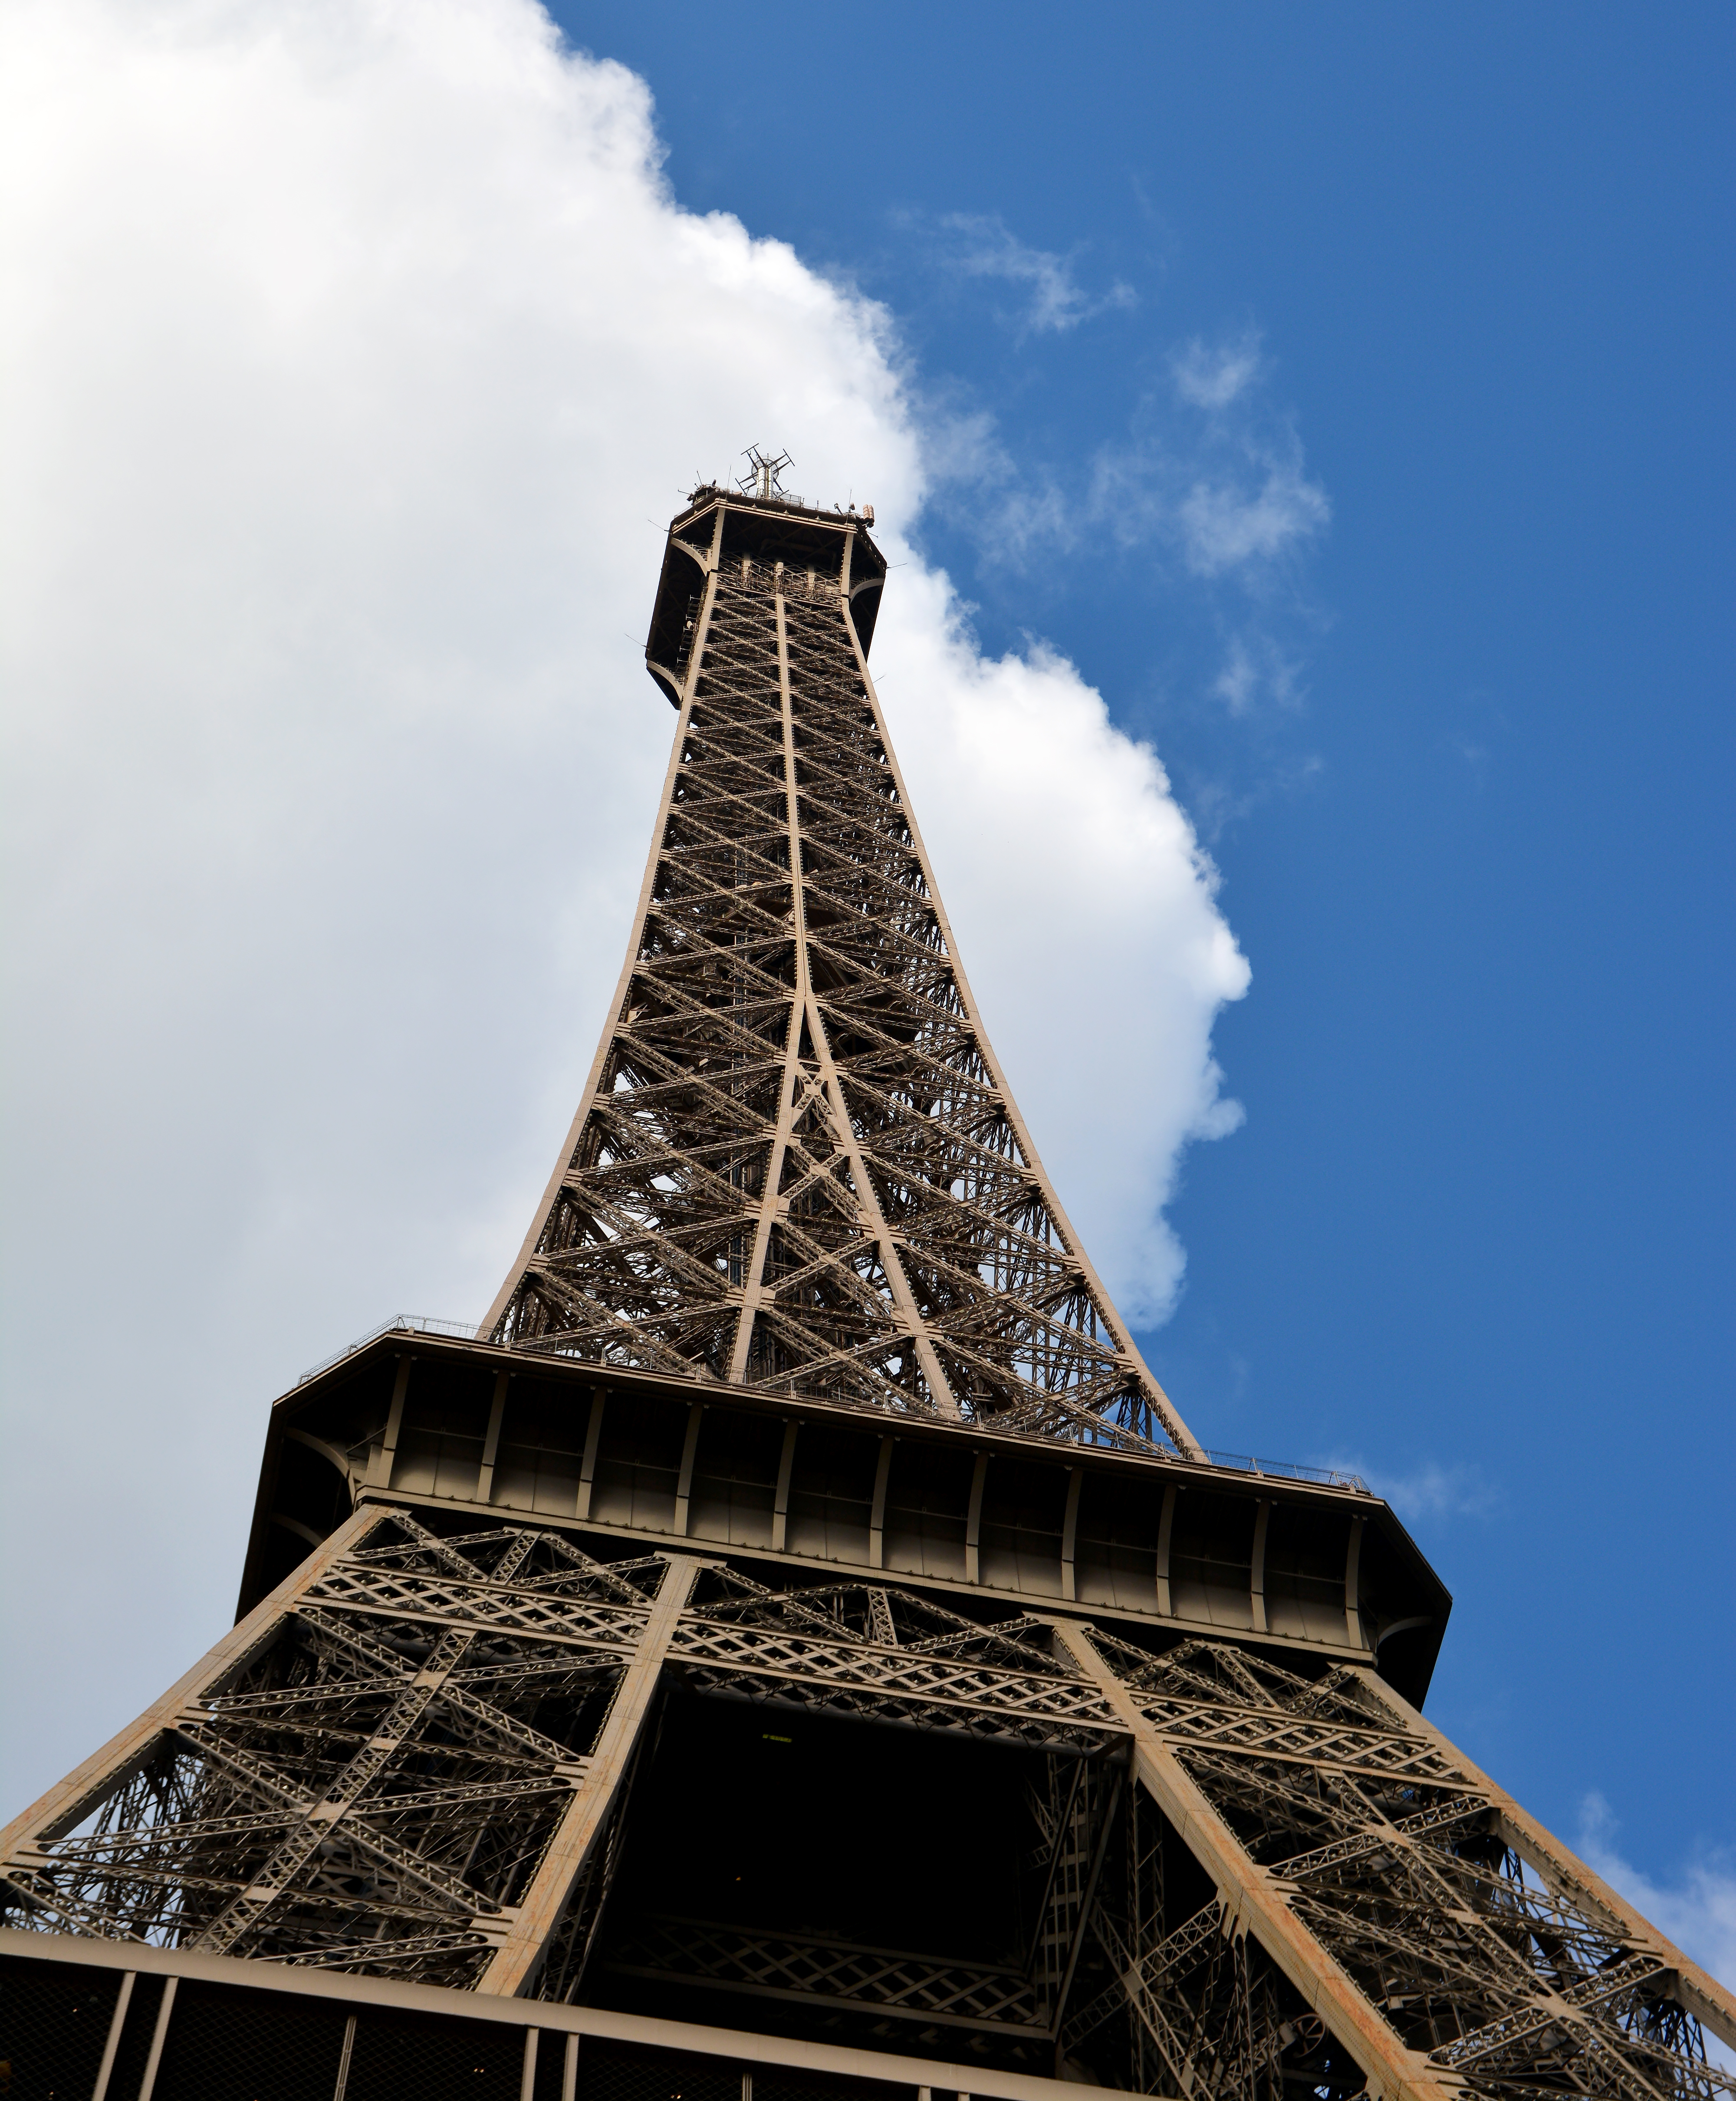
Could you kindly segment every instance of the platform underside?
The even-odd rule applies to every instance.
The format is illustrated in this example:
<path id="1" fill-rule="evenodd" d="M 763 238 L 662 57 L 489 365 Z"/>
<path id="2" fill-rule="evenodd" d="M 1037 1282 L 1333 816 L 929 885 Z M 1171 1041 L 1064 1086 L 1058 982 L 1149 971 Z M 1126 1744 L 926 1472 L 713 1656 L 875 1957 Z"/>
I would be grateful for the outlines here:
<path id="1" fill-rule="evenodd" d="M 386 1333 L 302 1384 L 274 1407 L 241 1601 L 246 1611 L 365 1496 L 429 1511 L 473 1508 L 568 1528 L 605 1555 L 674 1540 L 734 1555 L 778 1582 L 841 1573 L 912 1581 L 967 1614 L 1014 1601 L 1033 1608 L 1086 1606 L 1119 1620 L 1195 1634 L 1254 1637 L 1317 1661 L 1372 1661 L 1408 1700 L 1421 1705 L 1447 1623 L 1451 1599 L 1389 1506 L 1349 1480 L 1283 1469 L 1264 1474 L 1141 1454 L 1106 1438 L 1098 1446 L 947 1424 L 919 1414 L 839 1406 L 773 1390 L 638 1374 L 440 1336 Z"/>

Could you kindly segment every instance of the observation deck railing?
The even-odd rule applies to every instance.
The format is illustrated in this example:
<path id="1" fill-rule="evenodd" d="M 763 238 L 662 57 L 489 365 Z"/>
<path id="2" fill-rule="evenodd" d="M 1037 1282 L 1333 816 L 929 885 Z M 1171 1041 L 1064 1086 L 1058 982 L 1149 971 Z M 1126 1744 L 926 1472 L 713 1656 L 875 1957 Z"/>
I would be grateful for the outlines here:
<path id="1" fill-rule="evenodd" d="M 1263 1460 L 1248 1455 L 1206 1449 L 1204 1457 L 1213 1467 L 1252 1475 L 1341 1488 L 1369 1497 L 1374 1493 L 1363 1477 L 1343 1470 L 1295 1462 Z M 401 1314 L 387 1320 L 304 1371 L 295 1382 L 299 1388 L 384 1335 L 394 1333 L 420 1334 L 469 1341 L 479 1338 L 480 1325 L 435 1317 Z M 657 1378 L 684 1378 L 697 1385 L 716 1388 L 718 1381 L 697 1371 L 685 1373 L 659 1370 Z M 792 1399 L 824 1401 L 824 1397 L 799 1393 L 793 1380 L 784 1382 L 784 1389 Z M 755 1391 L 775 1392 L 780 1389 L 770 1381 L 756 1382 Z M 1027 1434 L 1054 1442 L 1045 1433 L 1015 1431 L 1014 1435 Z"/>

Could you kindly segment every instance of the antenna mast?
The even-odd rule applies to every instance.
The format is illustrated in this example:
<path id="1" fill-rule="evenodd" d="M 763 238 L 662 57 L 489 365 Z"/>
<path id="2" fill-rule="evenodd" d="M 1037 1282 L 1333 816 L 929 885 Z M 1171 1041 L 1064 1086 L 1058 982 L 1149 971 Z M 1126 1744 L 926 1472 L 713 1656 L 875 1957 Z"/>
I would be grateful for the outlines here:
<path id="1" fill-rule="evenodd" d="M 784 494 L 780 477 L 783 471 L 793 464 L 786 451 L 774 455 L 758 445 L 750 447 L 744 455 L 749 462 L 749 472 L 738 478 L 737 486 L 745 493 L 765 500 Z"/>

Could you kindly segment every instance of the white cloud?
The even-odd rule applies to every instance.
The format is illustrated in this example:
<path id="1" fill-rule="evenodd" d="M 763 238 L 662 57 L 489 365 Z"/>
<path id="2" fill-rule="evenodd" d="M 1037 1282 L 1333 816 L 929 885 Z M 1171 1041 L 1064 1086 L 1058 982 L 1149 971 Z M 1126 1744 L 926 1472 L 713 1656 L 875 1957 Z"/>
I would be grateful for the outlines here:
<path id="1" fill-rule="evenodd" d="M 1241 471 L 1193 482 L 1177 508 L 1181 540 L 1188 566 L 1195 573 L 1206 577 L 1270 562 L 1322 530 L 1330 518 L 1330 505 L 1322 488 L 1303 474 L 1298 450 L 1279 455 L 1252 453 Z"/>
<path id="2" fill-rule="evenodd" d="M 1260 338 L 1251 333 L 1226 344 L 1209 345 L 1195 337 L 1172 356 L 1171 367 L 1178 394 L 1190 405 L 1210 410 L 1222 409 L 1243 394 L 1261 374 Z"/>
<path id="3" fill-rule="evenodd" d="M 1300 705 L 1297 667 L 1270 636 L 1256 629 L 1230 637 L 1222 667 L 1212 689 L 1234 718 L 1251 714 L 1263 697 L 1284 708 Z"/>
<path id="4" fill-rule="evenodd" d="M 475 1317 L 513 1252 L 582 1081 L 625 935 L 672 723 L 639 661 L 663 525 L 686 479 L 759 437 L 789 447 L 804 490 L 872 498 L 894 522 L 917 516 L 923 475 L 887 317 L 727 216 L 684 213 L 664 185 L 647 89 L 621 67 L 567 55 L 529 0 L 15 0 L 0 19 L 1 546 L 9 880 L 7 1291 L 12 1338 L 7 1537 L 15 1599 L 11 1798 L 56 1776 L 157 1692 L 220 1627 L 238 1565 L 266 1401 L 305 1365 L 399 1308 Z M 893 535 L 894 579 L 877 643 L 891 719 L 989 1025 L 1086 1244 L 1128 1307 L 1161 1311 L 1181 1259 L 1155 1214 L 1183 1140 L 1230 1127 L 1208 1044 L 1213 1015 L 1247 976 L 1156 761 L 1111 728 L 1100 699 L 1050 654 L 981 661 L 948 590 Z M 1115 1072 L 1115 1158 L 1104 1159 L 1091 1099 Z M 1082 1007 L 1102 1056 L 1074 1065 Z"/>
<path id="5" fill-rule="evenodd" d="M 1320 1463 L 1359 1476 L 1407 1523 L 1492 1517 L 1505 1506 L 1505 1492 L 1500 1484 L 1491 1480 L 1474 1462 L 1444 1465 L 1433 1459 L 1423 1460 L 1406 1474 L 1394 1474 L 1370 1465 L 1361 1454 L 1338 1450 Z"/>
<path id="6" fill-rule="evenodd" d="M 1291 560 L 1324 530 L 1331 518 L 1331 503 L 1323 487 L 1305 471 L 1301 445 L 1288 428 L 1274 428 L 1256 400 L 1239 392 L 1222 404 L 1234 414 L 1213 414 L 1202 429 L 1176 428 L 1147 405 L 1138 434 L 1129 441 L 1102 447 L 1095 460 L 1089 509 L 1127 548 L 1152 542 L 1177 551 L 1193 577 L 1261 591 L 1276 566 Z"/>
<path id="7" fill-rule="evenodd" d="M 1608 1802 L 1594 1791 L 1582 1800 L 1577 1849 L 1586 1863 L 1692 1959 L 1723 1984 L 1736 1983 L 1736 1863 L 1714 1853 L 1692 1860 L 1674 1882 L 1661 1884 L 1633 1865 L 1616 1848 L 1619 1825 Z M 1707 2036 L 1708 2052 L 1728 2070 L 1736 2070 L 1736 2055 Z"/>
<path id="8" fill-rule="evenodd" d="M 1499 1485 L 1488 1480 L 1474 1465 L 1458 1464 L 1446 1466 L 1429 1460 L 1403 1476 L 1363 1470 L 1372 1487 L 1407 1522 L 1430 1519 L 1488 1517 L 1502 1507 L 1505 1496 Z"/>
<path id="9" fill-rule="evenodd" d="M 954 214 L 941 220 L 942 228 L 957 238 L 952 258 L 955 267 L 966 275 L 1001 280 L 1027 289 L 1028 302 L 1022 318 L 1022 328 L 1029 333 L 1064 332 L 1107 310 L 1132 307 L 1137 301 L 1132 287 L 1119 281 L 1101 298 L 1093 299 L 1076 283 L 1071 258 L 1031 246 L 1018 239 L 998 217 Z"/>
<path id="10" fill-rule="evenodd" d="M 1187 566 L 1199 577 L 1216 577 L 1230 572 L 1257 575 L 1261 569 L 1319 533 L 1329 521 L 1332 507 L 1323 488 L 1304 473 L 1301 444 L 1288 427 L 1273 428 L 1251 393 L 1265 373 L 1258 334 L 1250 332 L 1214 346 L 1195 338 L 1171 359 L 1177 395 L 1210 418 L 1200 446 L 1206 471 L 1192 476 L 1175 510 Z"/>

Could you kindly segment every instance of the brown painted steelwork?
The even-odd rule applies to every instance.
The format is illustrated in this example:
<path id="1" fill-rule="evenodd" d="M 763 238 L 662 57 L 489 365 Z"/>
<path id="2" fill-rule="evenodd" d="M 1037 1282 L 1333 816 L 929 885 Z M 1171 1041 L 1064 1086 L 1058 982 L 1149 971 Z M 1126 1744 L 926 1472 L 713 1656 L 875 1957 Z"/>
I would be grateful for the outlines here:
<path id="1" fill-rule="evenodd" d="M 1420 1715 L 1451 1601 L 1388 1507 L 1359 1484 L 1210 1464 L 1133 1350 L 1050 1189 L 983 1036 L 878 713 L 864 659 L 885 567 L 855 518 L 705 489 L 672 528 L 647 659 L 679 711 L 674 752 L 628 963 L 584 1101 L 539 1216 L 479 1340 L 393 1327 L 312 1373 L 273 1409 L 236 1628 L 161 1701 L 0 1835 L 3 1920 L 65 1953 L 118 1944 L 144 1998 L 116 1997 L 107 2053 L 148 2019 L 147 2086 L 236 1959 L 387 2018 L 431 1986 L 474 2010 L 529 1999 L 562 2037 L 569 2101 L 581 2026 L 717 2051 L 713 2019 L 735 2023 L 744 2058 L 846 2073 L 980 2059 L 976 2090 L 1036 2095 L 1045 2075 L 1188 2097 L 1706 2097 L 1736 2093 L 1703 2050 L 1703 2025 L 1736 2047 L 1732 2001 Z M 523 2044 L 522 2094 L 540 2089 L 534 2022 Z"/>
<path id="2" fill-rule="evenodd" d="M 1199 1449 L 1140 1356 L 1066 1218 L 996 1064 L 962 968 L 868 671 L 865 625 L 884 581 L 885 562 L 856 519 L 703 490 L 671 528 L 647 660 L 679 710 L 670 766 L 625 967 L 585 1094 L 537 1218 L 485 1325 L 497 1340 L 619 1367 L 705 1373 L 888 1411 L 1010 1424 L 1097 1442 L 1107 1425 L 1193 1457 Z"/>

